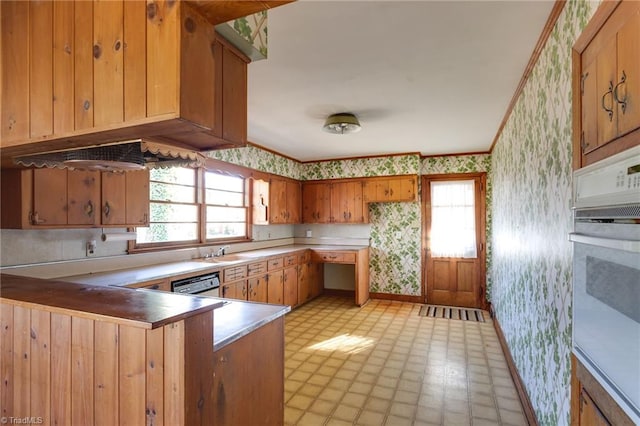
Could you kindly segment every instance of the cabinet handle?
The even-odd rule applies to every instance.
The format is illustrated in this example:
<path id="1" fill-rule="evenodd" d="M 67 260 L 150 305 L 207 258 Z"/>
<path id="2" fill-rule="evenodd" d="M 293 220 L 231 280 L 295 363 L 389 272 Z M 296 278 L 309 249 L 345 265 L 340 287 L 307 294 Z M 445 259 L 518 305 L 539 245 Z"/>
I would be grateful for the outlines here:
<path id="1" fill-rule="evenodd" d="M 626 74 L 624 70 L 623 69 L 620 82 L 616 84 L 615 89 L 614 87 L 613 94 L 614 98 L 617 103 L 621 104 L 621 107 L 623 114 L 626 112 L 627 100 L 627 94 L 625 89 L 625 92 L 624 99 L 620 99 L 618 95 L 618 90 L 619 86 L 625 84 L 626 80 Z M 626 85 L 625 88 L 626 90 Z"/>
<path id="2" fill-rule="evenodd" d="M 146 212 L 143 216 L 143 217 L 140 221 L 140 223 L 144 224 L 148 223 L 148 215 Z"/>
<path id="3" fill-rule="evenodd" d="M 351 219 L 351 215 L 352 216 L 350 211 L 348 214 L 348 219 Z"/>
<path id="4" fill-rule="evenodd" d="M 84 209 L 87 216 L 92 216 L 94 212 L 94 206 L 91 200 L 89 200 L 85 206 L 85 209 Z"/>
<path id="5" fill-rule="evenodd" d="M 601 105 L 603 109 L 607 112 L 610 122 L 612 121 L 613 113 L 613 89 L 614 89 L 612 80 L 611 82 L 610 80 L 609 90 L 603 94 L 603 95 L 601 99 Z M 605 99 L 608 95 L 612 95 L 611 107 L 609 109 L 605 104 Z"/>
<path id="6" fill-rule="evenodd" d="M 582 131 L 581 134 L 580 140 L 580 144 L 582 151 L 582 153 L 585 153 L 586 150 L 589 145 L 590 144 L 586 143 L 584 135 L 584 131 Z"/>
<path id="7" fill-rule="evenodd" d="M 33 225 L 37 225 L 39 224 L 46 223 L 46 220 L 40 218 L 38 213 L 37 212 L 33 212 L 30 216 L 30 220 Z"/>
<path id="8" fill-rule="evenodd" d="M 107 201 L 104 206 L 103 212 L 104 212 L 105 217 L 107 217 L 108 218 L 110 214 L 110 205 Z"/>
<path id="9" fill-rule="evenodd" d="M 393 189 L 390 189 L 389 191 L 391 197 L 392 195 L 393 197 L 394 193 Z"/>
<path id="10" fill-rule="evenodd" d="M 347 212 L 343 212 L 343 217 L 346 221 L 347 217 L 348 219 Z"/>

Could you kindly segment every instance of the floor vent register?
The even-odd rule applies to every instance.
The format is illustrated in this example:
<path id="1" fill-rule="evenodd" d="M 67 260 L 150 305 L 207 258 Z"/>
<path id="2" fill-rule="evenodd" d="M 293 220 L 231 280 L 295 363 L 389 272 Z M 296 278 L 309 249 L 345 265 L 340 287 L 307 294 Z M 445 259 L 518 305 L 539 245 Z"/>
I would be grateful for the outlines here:
<path id="1" fill-rule="evenodd" d="M 466 321 L 485 322 L 485 315 L 482 310 L 476 309 L 462 308 L 443 306 L 429 305 L 425 305 L 420 308 L 419 316 L 460 320 Z"/>

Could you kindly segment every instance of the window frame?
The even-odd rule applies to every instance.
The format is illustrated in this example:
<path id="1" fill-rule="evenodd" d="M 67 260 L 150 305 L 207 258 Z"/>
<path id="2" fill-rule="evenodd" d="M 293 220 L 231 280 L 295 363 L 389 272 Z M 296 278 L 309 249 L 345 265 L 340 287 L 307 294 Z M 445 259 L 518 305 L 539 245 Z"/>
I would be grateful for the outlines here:
<path id="1" fill-rule="evenodd" d="M 182 242 L 166 242 L 138 243 L 134 240 L 128 242 L 128 253 L 136 253 L 173 249 L 202 247 L 217 244 L 252 242 L 252 227 L 253 223 L 252 212 L 252 179 L 267 179 L 270 174 L 208 158 L 204 165 L 195 169 L 196 173 L 196 203 L 198 207 L 198 239 Z M 239 237 L 212 239 L 206 239 L 206 211 L 207 205 L 205 201 L 205 172 L 211 172 L 244 178 L 244 208 L 246 212 L 245 231 L 245 236 Z M 129 228 L 130 231 L 135 231 L 135 228 Z"/>

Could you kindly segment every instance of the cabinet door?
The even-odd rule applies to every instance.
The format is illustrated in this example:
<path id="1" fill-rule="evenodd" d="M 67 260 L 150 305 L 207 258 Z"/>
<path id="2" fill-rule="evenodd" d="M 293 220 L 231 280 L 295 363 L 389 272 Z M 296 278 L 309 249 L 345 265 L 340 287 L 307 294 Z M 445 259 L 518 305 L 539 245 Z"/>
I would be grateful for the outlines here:
<path id="1" fill-rule="evenodd" d="M 32 224 L 46 226 L 67 224 L 67 211 L 68 207 L 67 190 L 67 170 L 43 168 L 33 170 L 33 210 L 31 216 Z"/>
<path id="2" fill-rule="evenodd" d="M 102 197 L 101 220 L 103 225 L 121 225 L 125 224 L 126 216 L 126 178 L 124 173 L 103 172 L 101 178 L 101 193 Z"/>
<path id="3" fill-rule="evenodd" d="M 617 38 L 617 75 L 615 79 L 616 85 L 615 93 L 617 100 L 618 132 L 620 136 L 640 127 L 640 9 L 638 9 L 628 20 L 618 33 Z"/>
<path id="4" fill-rule="evenodd" d="M 283 276 L 283 290 L 284 296 L 283 303 L 284 305 L 295 306 L 298 304 L 298 265 L 284 269 Z"/>
<path id="5" fill-rule="evenodd" d="M 72 171 L 68 171 L 68 225 L 94 225 L 99 223 L 101 177 L 99 172 L 93 171 L 83 171 L 76 170 Z"/>
<path id="6" fill-rule="evenodd" d="M 252 182 L 252 216 L 253 224 L 261 225 L 265 225 L 269 223 L 269 216 L 270 211 L 269 202 L 269 192 L 270 194 L 269 182 L 255 178 Z"/>
<path id="7" fill-rule="evenodd" d="M 309 263 L 305 263 L 298 266 L 298 304 L 306 303 L 311 297 L 310 287 L 309 272 Z"/>
<path id="8" fill-rule="evenodd" d="M 321 263 L 313 263 L 308 266 L 309 274 L 309 286 L 310 298 L 316 297 L 323 293 L 324 288 L 323 283 L 323 277 L 324 265 Z"/>
<path id="9" fill-rule="evenodd" d="M 388 201 L 414 201 L 416 197 L 416 177 L 400 177 L 398 178 L 390 179 L 388 182 Z"/>
<path id="10" fill-rule="evenodd" d="M 247 300 L 266 303 L 267 301 L 267 276 L 261 276 L 252 278 L 247 281 L 248 291 Z"/>
<path id="11" fill-rule="evenodd" d="M 300 213 L 301 209 L 301 184 L 298 182 L 287 181 L 287 189 L 286 193 L 287 201 L 287 223 L 294 224 L 300 223 L 301 215 Z"/>
<path id="12" fill-rule="evenodd" d="M 220 286 L 220 297 L 232 299 L 243 300 L 247 300 L 247 280 L 237 281 L 238 282 L 226 283 Z"/>
<path id="13" fill-rule="evenodd" d="M 582 108 L 581 118 L 582 122 L 581 147 L 582 154 L 584 154 L 593 150 L 598 147 L 598 128 L 597 124 L 598 106 L 598 93 L 596 83 L 596 60 L 583 67 L 581 79 L 581 86 Z"/>
<path id="14" fill-rule="evenodd" d="M 270 203 L 269 201 L 270 209 L 270 223 L 275 224 L 279 224 L 286 223 L 287 219 L 287 183 L 285 180 L 277 179 L 271 179 L 269 191 L 270 195 Z"/>
<path id="15" fill-rule="evenodd" d="M 616 79 L 616 37 L 612 36 L 606 41 L 598 54 L 596 61 L 597 72 L 596 83 L 599 107 L 597 116 L 598 138 L 598 146 L 603 145 L 616 137 L 617 129 L 616 108 L 613 91 Z"/>
<path id="16" fill-rule="evenodd" d="M 230 142 L 241 145 L 245 144 L 247 140 L 247 63 L 231 49 L 225 46 L 222 50 L 223 54 L 222 59 L 222 77 L 223 81 L 222 92 L 222 125 L 223 139 Z"/>
<path id="17" fill-rule="evenodd" d="M 581 387 L 580 394 L 580 419 L 579 424 L 582 426 L 609 426 L 610 424 L 601 412 L 585 390 Z"/>
<path id="18" fill-rule="evenodd" d="M 304 223 L 329 223 L 331 214 L 330 206 L 331 200 L 331 191 L 330 184 L 317 182 L 319 183 L 304 183 L 302 190 L 303 220 Z"/>
<path id="19" fill-rule="evenodd" d="M 283 304 L 284 300 L 283 285 L 283 277 L 284 273 L 283 269 L 278 271 L 269 273 L 267 281 L 267 303 L 278 304 Z"/>
<path id="20" fill-rule="evenodd" d="M 150 198 L 149 183 L 149 172 L 146 168 L 145 170 L 125 172 L 126 183 L 125 194 L 126 224 L 136 226 L 143 226 L 148 225 L 149 221 Z"/>

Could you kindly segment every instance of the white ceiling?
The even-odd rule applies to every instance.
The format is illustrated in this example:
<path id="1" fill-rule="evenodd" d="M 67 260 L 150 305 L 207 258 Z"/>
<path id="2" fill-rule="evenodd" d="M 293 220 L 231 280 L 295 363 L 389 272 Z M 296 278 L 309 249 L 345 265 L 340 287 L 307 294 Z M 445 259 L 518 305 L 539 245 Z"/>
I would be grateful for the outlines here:
<path id="1" fill-rule="evenodd" d="M 488 151 L 494 138 L 553 5 L 552 1 L 342 1 L 302 0 L 269 10 L 268 37 L 268 59 L 249 64 L 248 135 L 250 141 L 302 161 L 413 152 L 430 155 Z M 321 128 L 327 115 L 338 112 L 351 112 L 357 115 L 363 129 L 356 134 L 336 135 L 323 132 Z"/>

